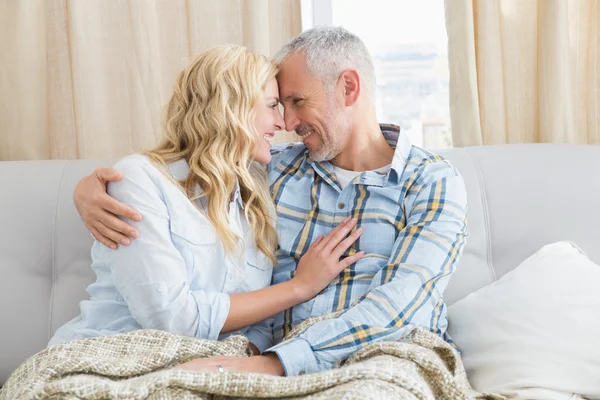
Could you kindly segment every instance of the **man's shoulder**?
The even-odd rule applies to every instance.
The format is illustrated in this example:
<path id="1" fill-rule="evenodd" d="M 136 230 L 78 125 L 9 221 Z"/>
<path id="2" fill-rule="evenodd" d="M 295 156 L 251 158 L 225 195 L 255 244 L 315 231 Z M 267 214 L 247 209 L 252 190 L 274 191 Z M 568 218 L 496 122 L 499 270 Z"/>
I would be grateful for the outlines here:
<path id="1" fill-rule="evenodd" d="M 300 153 L 306 151 L 306 146 L 301 142 L 290 142 L 286 143 L 282 143 L 273 145 L 271 149 L 271 153 L 272 157 L 284 157 L 288 155 Z"/>
<path id="2" fill-rule="evenodd" d="M 269 164 L 269 171 L 277 169 L 285 169 L 286 166 L 296 163 L 299 159 L 304 158 L 307 150 L 306 146 L 300 142 L 294 142 L 290 143 L 286 143 L 274 145 L 271 149 L 272 160 Z"/>
<path id="3" fill-rule="evenodd" d="M 405 172 L 407 177 L 412 176 L 421 184 L 429 183 L 435 181 L 445 178 L 451 178 L 456 177 L 462 179 L 459 172 L 446 158 L 428 150 L 413 146 L 407 160 Z"/>

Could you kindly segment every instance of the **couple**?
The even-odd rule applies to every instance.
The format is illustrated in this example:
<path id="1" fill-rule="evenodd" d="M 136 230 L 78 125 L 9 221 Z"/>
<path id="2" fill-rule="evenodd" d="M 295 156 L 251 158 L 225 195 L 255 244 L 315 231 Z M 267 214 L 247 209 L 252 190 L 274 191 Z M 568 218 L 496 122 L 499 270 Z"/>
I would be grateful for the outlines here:
<path id="1" fill-rule="evenodd" d="M 378 125 L 375 113 L 375 84 L 373 63 L 363 41 L 342 28 L 322 27 L 303 32 L 282 48 L 273 62 L 237 46 L 225 46 L 203 52 L 180 76 L 167 109 L 165 137 L 157 149 L 124 158 L 111 170 L 100 169 L 77 185 L 74 202 L 96 240 L 91 253 L 98 280 L 87 289 L 91 299 L 81 303 L 81 315 L 59 329 L 49 344 L 140 329 L 160 329 L 192 337 L 219 339 L 234 333 L 244 334 L 250 341 L 253 357 L 220 357 L 192 360 L 179 367 L 199 371 L 243 371 L 292 376 L 332 369 L 368 343 L 399 340 L 418 325 L 444 336 L 448 324 L 442 294 L 458 262 L 467 236 L 465 184 L 458 173 L 446 160 L 410 145 L 395 126 Z M 268 144 L 275 130 L 285 128 L 302 136 L 302 143 L 281 147 Z M 334 318 L 317 321 L 292 340 L 281 341 L 293 327 L 306 319 L 336 313 Z M 268 164 L 268 187 L 261 169 L 257 164 Z M 277 103 L 284 105 L 283 120 Z"/>

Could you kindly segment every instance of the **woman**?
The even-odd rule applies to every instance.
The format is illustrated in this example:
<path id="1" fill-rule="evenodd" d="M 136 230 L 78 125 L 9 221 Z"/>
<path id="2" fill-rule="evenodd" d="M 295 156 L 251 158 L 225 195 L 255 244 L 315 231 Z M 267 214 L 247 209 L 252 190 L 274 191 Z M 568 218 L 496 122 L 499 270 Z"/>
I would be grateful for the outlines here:
<path id="1" fill-rule="evenodd" d="M 138 329 L 158 329 L 198 338 L 219 339 L 228 334 L 243 333 L 249 338 L 253 352 L 261 352 L 271 346 L 271 331 L 266 319 L 296 304 L 309 300 L 325 287 L 345 268 L 362 257 L 362 252 L 340 261 L 341 254 L 360 236 L 360 230 L 347 237 L 355 222 L 344 221 L 324 238 L 319 238 L 299 261 L 296 275 L 288 282 L 269 287 L 276 246 L 275 211 L 269 195 L 264 170 L 256 164 L 266 164 L 271 160 L 269 139 L 284 125 L 278 106 L 277 66 L 266 58 L 238 46 L 230 45 L 211 49 L 203 53 L 180 75 L 167 108 L 165 136 L 157 148 L 144 154 L 126 157 L 114 166 L 123 174 L 123 180 L 109 184 L 108 191 L 113 198 L 143 213 L 144 220 L 132 223 L 141 234 L 130 246 L 112 250 L 95 241 L 92 250 L 92 267 L 97 276 L 96 282 L 87 288 L 90 299 L 80 303 L 81 314 L 58 330 L 49 345 L 82 338 L 117 334 Z"/>

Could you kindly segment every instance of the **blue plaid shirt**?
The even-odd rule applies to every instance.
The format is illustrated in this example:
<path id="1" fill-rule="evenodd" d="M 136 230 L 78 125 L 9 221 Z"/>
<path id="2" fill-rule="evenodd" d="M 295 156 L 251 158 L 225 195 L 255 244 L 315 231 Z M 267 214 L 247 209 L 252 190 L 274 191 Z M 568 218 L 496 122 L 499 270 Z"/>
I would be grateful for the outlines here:
<path id="1" fill-rule="evenodd" d="M 342 190 L 329 162 L 311 162 L 305 145 L 297 144 L 273 148 L 273 159 L 269 167 L 269 178 L 273 197 L 277 205 L 279 248 L 277 256 L 279 264 L 273 271 L 273 284 L 290 280 L 294 274 L 299 260 L 319 234 L 326 234 L 347 216 L 359 220 L 355 228 L 361 227 L 365 230 L 359 240 L 347 251 L 347 256 L 363 250 L 366 254 L 362 259 L 345 270 L 315 298 L 281 313 L 274 318 L 274 338 L 277 343 L 297 324 L 311 317 L 342 311 L 336 318 L 319 322 L 309 327 L 296 338 L 283 342 L 267 350 L 277 353 L 288 376 L 327 370 L 338 365 L 356 351 L 370 343 L 398 340 L 417 326 L 423 326 L 440 335 L 444 335 L 447 327 L 446 307 L 442 295 L 460 257 L 467 235 L 466 218 L 467 200 L 463 178 L 446 160 L 409 144 L 396 126 L 382 124 L 382 132 L 395 151 L 389 172 L 365 171 Z"/>

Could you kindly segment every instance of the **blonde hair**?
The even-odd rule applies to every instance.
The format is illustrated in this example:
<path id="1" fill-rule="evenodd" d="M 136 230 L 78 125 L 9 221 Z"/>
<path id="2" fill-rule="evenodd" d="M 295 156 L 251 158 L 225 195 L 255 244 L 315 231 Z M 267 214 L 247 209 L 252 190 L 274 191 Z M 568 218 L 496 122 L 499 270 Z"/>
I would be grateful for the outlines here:
<path id="1" fill-rule="evenodd" d="M 265 170 L 250 158 L 258 137 L 254 123 L 254 109 L 262 99 L 265 86 L 278 72 L 276 64 L 263 56 L 236 45 L 226 45 L 210 49 L 200 54 L 179 76 L 166 110 L 165 136 L 156 148 L 145 153 L 154 163 L 162 166 L 184 158 L 189 166 L 189 173 L 184 181 L 179 182 L 190 201 L 206 196 L 208 204 L 207 217 L 214 226 L 227 254 L 235 253 L 239 237 L 229 228 L 227 211 L 231 196 L 239 182 L 240 192 L 246 215 L 255 238 L 256 246 L 275 264 L 274 254 L 277 242 L 274 206 L 269 193 Z M 200 185 L 204 192 L 199 196 L 194 196 L 196 185 Z"/>

